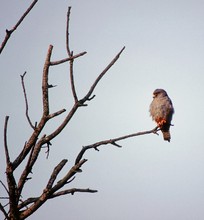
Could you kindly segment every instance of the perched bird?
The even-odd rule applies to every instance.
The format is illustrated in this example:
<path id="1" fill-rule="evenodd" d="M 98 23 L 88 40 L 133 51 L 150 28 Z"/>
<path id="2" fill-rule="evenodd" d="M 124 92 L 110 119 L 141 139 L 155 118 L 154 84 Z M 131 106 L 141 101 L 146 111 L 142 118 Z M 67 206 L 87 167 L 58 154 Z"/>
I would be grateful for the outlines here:
<path id="1" fill-rule="evenodd" d="M 153 93 L 153 100 L 150 105 L 150 109 L 149 110 L 153 120 L 157 123 L 157 125 L 161 130 L 162 131 L 164 140 L 165 140 L 169 142 L 171 138 L 169 129 L 170 131 L 171 122 L 174 111 L 173 105 L 171 100 L 168 96 L 166 91 L 162 89 L 156 89 Z"/>

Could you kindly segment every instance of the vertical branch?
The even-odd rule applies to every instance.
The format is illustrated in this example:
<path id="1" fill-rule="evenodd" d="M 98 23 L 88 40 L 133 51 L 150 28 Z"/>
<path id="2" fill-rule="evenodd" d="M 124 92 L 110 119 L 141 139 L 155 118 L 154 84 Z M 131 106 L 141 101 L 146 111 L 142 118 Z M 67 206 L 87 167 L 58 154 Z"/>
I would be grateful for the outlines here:
<path id="1" fill-rule="evenodd" d="M 7 128 L 8 124 L 9 116 L 6 116 L 5 118 L 4 133 L 4 144 L 5 152 L 7 167 L 10 163 L 10 158 L 8 149 L 7 140 Z"/>
<path id="2" fill-rule="evenodd" d="M 74 80 L 73 69 L 73 65 L 74 59 L 72 58 L 73 56 L 73 51 L 70 50 L 69 41 L 70 41 L 69 38 L 69 24 L 71 11 L 71 7 L 68 7 L 67 17 L 66 32 L 66 47 L 68 56 L 70 59 L 70 79 L 72 92 L 75 102 L 78 102 L 78 100 L 76 92 Z"/>
<path id="3" fill-rule="evenodd" d="M 48 76 L 50 64 L 50 60 L 52 52 L 53 47 L 54 46 L 50 45 L 47 53 L 43 70 L 42 84 L 42 88 L 43 114 L 40 121 L 36 126 L 34 131 L 32 135 L 30 137 L 28 141 L 25 145 L 23 149 L 19 155 L 14 161 L 12 165 L 14 171 L 17 168 L 31 150 L 34 145 L 35 145 L 39 135 L 44 127 L 46 123 L 49 119 L 49 106 L 48 87 L 49 87 L 48 82 Z"/>
<path id="4" fill-rule="evenodd" d="M 42 127 L 43 128 L 46 123 L 49 119 L 49 98 L 48 87 L 49 89 L 48 81 L 48 77 L 50 64 L 50 60 L 52 52 L 53 47 L 54 46 L 50 45 L 47 53 L 43 70 L 42 83 L 42 89 L 43 109 L 43 113 L 42 118 L 40 124 L 36 127 L 35 132 L 36 130 L 37 132 L 42 121 L 43 122 Z M 29 159 L 25 168 L 21 175 L 20 180 L 19 178 L 18 188 L 19 194 L 20 194 L 23 188 L 27 178 L 29 174 L 32 170 L 32 168 L 36 161 L 38 157 L 41 147 L 43 143 L 42 139 L 43 140 L 45 136 L 43 136 L 32 149 L 32 146 L 29 146 L 30 151 L 31 150 Z M 38 135 L 39 135 L 41 130 L 40 128 Z"/>
<path id="5" fill-rule="evenodd" d="M 66 46 L 67 52 L 69 57 L 71 57 L 71 54 L 69 44 L 69 24 L 71 11 L 71 7 L 68 7 L 67 17 L 66 30 Z"/>
<path id="6" fill-rule="evenodd" d="M 11 219 L 18 219 L 19 214 L 17 206 L 18 204 L 18 194 L 17 187 L 14 175 L 13 174 L 13 169 L 12 164 L 10 161 L 9 153 L 7 143 L 7 128 L 8 124 L 9 116 L 6 116 L 5 120 L 4 133 L 4 144 L 6 159 L 7 166 L 6 167 L 6 172 L 8 188 L 9 199 L 10 209 L 10 213 Z M 3 212 L 2 208 L 1 209 Z M 4 214 L 5 216 L 5 213 Z"/>
<path id="7" fill-rule="evenodd" d="M 75 102 L 78 102 L 78 100 L 75 87 L 74 78 L 73 71 L 73 67 L 74 59 L 71 59 L 70 62 L 70 77 L 71 87 L 73 95 Z M 71 57 L 73 54 L 73 52 L 71 52 Z"/>
<path id="8" fill-rule="evenodd" d="M 24 96 L 26 108 L 26 116 L 29 123 L 32 128 L 35 129 L 35 125 L 34 127 L 30 119 L 28 112 L 28 103 L 26 91 L 25 87 L 24 78 L 26 74 L 26 73 L 25 71 L 23 75 L 21 75 L 21 80 Z"/>
<path id="9" fill-rule="evenodd" d="M 53 47 L 51 44 L 48 49 L 48 50 L 44 66 L 43 70 L 42 87 L 43 103 L 43 116 L 48 116 L 49 114 L 49 105 L 48 88 L 48 76 L 50 64 L 50 60 L 52 52 Z"/>

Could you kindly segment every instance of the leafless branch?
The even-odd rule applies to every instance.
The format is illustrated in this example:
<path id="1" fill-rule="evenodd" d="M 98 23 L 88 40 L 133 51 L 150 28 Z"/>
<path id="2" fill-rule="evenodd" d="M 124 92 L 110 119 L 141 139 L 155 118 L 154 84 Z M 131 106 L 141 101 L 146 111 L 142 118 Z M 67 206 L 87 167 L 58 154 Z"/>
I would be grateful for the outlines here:
<path id="1" fill-rule="evenodd" d="M 29 208 L 22 212 L 21 213 L 20 218 L 23 219 L 24 219 L 29 216 L 34 212 L 50 198 L 52 197 L 54 193 L 63 187 L 67 182 L 71 178 L 75 175 L 80 168 L 80 167 L 88 160 L 84 159 L 80 161 L 79 162 L 79 163 L 73 166 L 63 178 L 59 181 L 51 188 L 50 189 L 46 188 L 44 189 L 42 194 L 41 195 Z M 48 185 L 52 185 L 53 184 L 52 181 L 54 180 L 49 180 L 48 183 Z M 55 175 L 54 173 L 53 175 Z"/>
<path id="2" fill-rule="evenodd" d="M 71 11 L 71 7 L 68 7 L 67 17 L 66 28 L 66 47 L 68 55 L 70 58 L 72 55 L 70 50 L 69 41 L 69 23 Z"/>
<path id="3" fill-rule="evenodd" d="M 65 165 L 67 163 L 67 159 L 66 161 L 65 159 L 61 161 L 54 169 L 52 174 L 51 175 L 46 188 L 49 189 L 53 186 L 55 179 L 56 181 L 57 176 L 61 170 Z"/>
<path id="4" fill-rule="evenodd" d="M 55 117 L 65 112 L 66 110 L 67 109 L 63 109 L 61 110 L 60 110 L 54 113 L 50 114 L 49 114 L 48 118 L 50 119 Z"/>
<path id="5" fill-rule="evenodd" d="M 9 197 L 7 196 L 8 197 L 4 196 L 2 197 L 1 195 L 0 199 L 9 200 Z M 5 207 L 5 206 L 4 205 L 4 207 Z"/>
<path id="6" fill-rule="evenodd" d="M 9 220 L 9 217 L 6 211 L 1 203 L 0 204 L 0 209 L 3 213 L 5 217 L 5 219 Z"/>
<path id="7" fill-rule="evenodd" d="M 79 106 L 79 104 L 77 103 L 75 103 L 70 111 L 64 120 L 58 128 L 49 135 L 46 136 L 46 141 L 50 141 L 51 140 L 59 134 L 65 127 L 71 119 L 77 110 Z"/>
<path id="8" fill-rule="evenodd" d="M 10 162 L 9 164 L 7 164 L 6 172 L 7 182 L 9 193 L 9 199 L 10 211 L 12 214 L 11 219 L 12 219 L 14 215 L 17 219 L 19 215 L 19 210 L 17 208 L 19 195 L 18 192 L 15 178 L 13 174 L 13 170 L 12 165 Z"/>
<path id="9" fill-rule="evenodd" d="M 79 192 L 94 193 L 98 192 L 97 190 L 89 189 L 90 188 L 85 189 L 77 188 L 71 188 L 73 189 L 69 189 L 65 190 L 55 193 L 51 196 L 48 198 L 50 199 L 60 196 L 64 195 L 71 194 L 73 195 L 75 192 Z M 18 208 L 21 209 L 26 206 L 27 206 L 32 203 L 36 202 L 39 198 L 40 197 L 32 197 L 34 198 L 29 198 L 20 204 L 19 204 Z"/>
<path id="10" fill-rule="evenodd" d="M 43 114 L 41 119 L 38 125 L 37 124 L 33 134 L 31 136 L 29 140 L 24 147 L 22 152 L 20 154 L 16 159 L 13 164 L 13 168 L 15 169 L 23 160 L 30 151 L 37 140 L 38 136 L 42 130 L 46 123 L 49 119 L 49 105 L 48 86 L 48 76 L 50 64 L 50 60 L 53 47 L 51 44 L 48 49 L 48 50 L 44 66 L 43 70 L 42 85 L 42 89 L 43 109 Z M 38 156 L 40 149 L 43 144 L 47 142 L 48 141 L 44 141 L 44 136 L 38 143 L 35 147 L 34 151 L 33 152 L 34 156 Z M 29 167 L 25 173 L 24 172 L 23 183 L 22 181 L 23 185 L 27 177 L 26 176 L 28 175 L 32 168 L 33 163 L 35 160 L 33 156 L 32 155 L 30 164 L 27 164 L 27 168 Z M 55 113 L 55 115 L 53 117 L 63 112 L 61 111 L 57 113 Z"/>
<path id="11" fill-rule="evenodd" d="M 42 145 L 46 143 L 44 140 L 45 140 L 45 134 L 44 136 L 40 138 L 40 139 L 36 144 L 34 147 L 32 147 L 29 157 L 28 161 L 19 179 L 18 184 L 18 190 L 20 196 L 22 190 L 25 183 L 28 179 L 28 174 L 32 172 L 32 169 L 39 155 Z"/>
<path id="12" fill-rule="evenodd" d="M 82 52 L 80 53 L 67 58 L 57 61 L 52 61 L 50 62 L 50 66 L 58 65 L 69 61 L 73 59 L 73 60 L 86 54 L 88 52 Z"/>
<path id="13" fill-rule="evenodd" d="M 9 116 L 7 116 L 5 117 L 4 132 L 4 146 L 6 159 L 7 167 L 10 163 L 10 159 L 8 147 L 7 142 L 7 128 L 8 124 Z"/>
<path id="14" fill-rule="evenodd" d="M 114 58 L 109 64 L 101 73 L 97 78 L 91 87 L 88 92 L 82 100 L 81 98 L 80 102 L 83 104 L 85 101 L 90 100 L 90 98 L 94 90 L 98 83 L 101 79 L 106 73 L 115 63 L 119 58 L 121 54 L 125 48 L 124 46 L 121 50 Z"/>
<path id="15" fill-rule="evenodd" d="M 75 176 L 73 176 L 73 177 L 69 179 L 66 183 L 67 184 L 71 183 L 73 180 L 74 182 Z"/>
<path id="16" fill-rule="evenodd" d="M 51 44 L 48 49 L 48 50 L 44 66 L 43 70 L 42 85 L 42 90 L 43 108 L 43 114 L 40 121 L 38 125 L 36 123 L 35 129 L 33 133 L 28 141 L 25 145 L 22 151 L 13 163 L 13 169 L 16 169 L 18 166 L 24 159 L 30 151 L 36 142 L 38 138 L 39 135 L 44 127 L 46 123 L 49 119 L 49 105 L 48 86 L 48 76 L 50 64 L 50 60 L 52 52 L 53 47 Z M 38 149 L 37 147 L 36 150 L 39 150 L 41 146 L 38 145 Z M 46 143 L 46 141 L 44 142 L 42 142 L 42 144 Z"/>
<path id="17" fill-rule="evenodd" d="M 23 189 L 25 182 L 29 179 L 28 177 L 29 173 L 33 172 L 32 171 L 32 167 L 30 166 L 32 155 L 33 155 L 34 147 L 32 147 L 27 163 L 22 173 L 21 174 L 21 175 L 18 182 L 18 189 L 19 195 L 20 195 Z"/>
<path id="18" fill-rule="evenodd" d="M 50 60 L 52 52 L 53 47 L 51 44 L 48 49 L 48 50 L 44 66 L 43 71 L 42 87 L 43 103 L 43 113 L 44 117 L 47 117 L 49 114 L 49 105 L 48 88 L 48 76 L 50 64 Z"/>
<path id="19" fill-rule="evenodd" d="M 78 102 L 78 98 L 76 92 L 74 80 L 73 69 L 73 65 L 74 61 L 72 58 L 70 61 L 70 79 L 72 92 L 74 99 L 76 103 Z M 72 51 L 71 54 L 72 56 Z"/>
<path id="20" fill-rule="evenodd" d="M 69 36 L 69 24 L 71 9 L 71 7 L 68 7 L 67 18 L 66 33 L 66 45 L 67 53 L 69 57 L 69 58 L 73 56 L 73 51 L 70 50 L 70 46 L 69 43 L 70 45 L 69 41 L 70 43 Z M 70 80 L 72 92 L 75 102 L 75 103 L 78 102 L 78 98 L 76 92 L 75 85 L 74 81 L 73 68 L 74 59 L 70 59 L 70 63 L 69 61 L 70 67 L 70 71 L 69 69 L 70 75 Z"/>
<path id="21" fill-rule="evenodd" d="M 124 46 L 121 50 L 114 58 L 106 67 L 97 78 L 93 84 L 92 85 L 87 94 L 88 95 L 85 95 L 83 99 L 82 99 L 77 102 L 75 102 L 72 108 L 64 120 L 58 128 L 52 133 L 46 137 L 46 140 L 50 140 L 57 136 L 64 128 L 68 123 L 71 119 L 75 113 L 77 111 L 78 107 L 83 106 L 85 102 L 90 100 L 94 98 L 96 96 L 91 96 L 94 90 L 98 83 L 107 72 L 115 63 L 119 58 L 121 54 L 125 48 Z"/>
<path id="22" fill-rule="evenodd" d="M 83 159 L 80 161 L 71 168 L 68 172 L 61 180 L 56 183 L 54 187 L 53 186 L 51 190 L 52 192 L 53 193 L 54 193 L 67 183 L 67 181 L 68 181 L 78 172 L 80 172 L 80 168 L 86 161 L 87 163 L 87 159 Z"/>
<path id="23" fill-rule="evenodd" d="M 39 0 L 34 0 L 27 10 L 26 11 L 21 17 L 14 27 L 12 29 L 8 30 L 6 30 L 6 34 L 4 39 L 1 45 L 0 50 L 0 55 L 3 50 L 12 33 L 15 31 L 22 22 L 24 19 L 32 9 L 34 6 L 38 1 Z"/>
<path id="24" fill-rule="evenodd" d="M 103 145 L 111 144 L 118 147 L 121 147 L 121 145 L 118 145 L 116 142 L 129 138 L 136 137 L 134 136 L 139 136 L 153 133 L 153 134 L 157 133 L 158 127 L 157 127 L 153 129 L 148 131 L 139 132 L 127 135 L 126 135 L 116 138 L 100 141 L 90 145 L 84 146 L 80 152 L 79 153 L 75 161 L 76 164 L 81 160 L 85 152 L 89 149 L 93 149 L 98 150 L 98 147 L 102 145 Z"/>
<path id="25" fill-rule="evenodd" d="M 28 111 L 28 101 L 25 87 L 24 78 L 26 74 L 26 73 L 25 71 L 23 75 L 21 75 L 21 81 L 23 90 L 24 96 L 26 107 L 26 116 L 29 123 L 32 128 L 35 129 L 35 127 L 32 123 L 29 116 Z"/>
<path id="26" fill-rule="evenodd" d="M 0 180 L 0 182 L 4 188 L 8 195 L 9 195 L 9 192 L 5 184 Z"/>
<path id="27" fill-rule="evenodd" d="M 52 145 L 50 141 L 48 141 L 46 147 L 47 149 L 45 153 L 47 154 L 46 159 L 50 158 L 49 157 L 50 149 L 51 144 Z"/>
<path id="28" fill-rule="evenodd" d="M 83 192 L 94 193 L 99 192 L 97 190 L 93 190 L 88 188 L 86 189 L 72 188 L 73 189 L 64 190 L 53 194 L 51 198 L 57 197 L 62 195 L 71 194 L 73 195 L 75 192 Z"/>

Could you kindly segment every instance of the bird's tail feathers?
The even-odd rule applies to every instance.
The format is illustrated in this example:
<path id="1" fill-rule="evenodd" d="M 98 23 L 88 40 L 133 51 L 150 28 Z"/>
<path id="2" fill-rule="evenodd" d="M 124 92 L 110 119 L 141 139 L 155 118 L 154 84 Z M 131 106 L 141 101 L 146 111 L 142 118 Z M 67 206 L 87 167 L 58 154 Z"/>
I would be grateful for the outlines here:
<path id="1" fill-rule="evenodd" d="M 170 137 L 170 132 L 168 131 L 162 131 L 164 140 L 170 142 L 171 136 Z"/>

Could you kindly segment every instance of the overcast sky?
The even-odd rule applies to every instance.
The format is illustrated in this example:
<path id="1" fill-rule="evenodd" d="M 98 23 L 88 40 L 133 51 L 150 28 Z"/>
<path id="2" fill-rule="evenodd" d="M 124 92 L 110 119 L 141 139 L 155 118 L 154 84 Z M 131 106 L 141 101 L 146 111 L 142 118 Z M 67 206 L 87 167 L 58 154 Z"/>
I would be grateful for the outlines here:
<path id="1" fill-rule="evenodd" d="M 75 61 L 74 71 L 78 96 L 83 97 L 95 79 L 118 52 L 126 45 L 125 50 L 118 61 L 101 81 L 94 93 L 96 97 L 89 103 L 88 107 L 80 108 L 67 127 L 52 143 L 49 159 L 46 159 L 45 149 L 42 153 L 33 171 L 33 180 L 28 182 L 22 196 L 26 198 L 40 195 L 47 182 L 54 167 L 63 159 L 68 159 L 68 163 L 60 177 L 73 165 L 75 158 L 81 147 L 98 141 L 136 132 L 153 129 L 155 125 L 149 115 L 149 105 L 152 100 L 152 92 L 158 87 L 166 90 L 173 102 L 175 109 L 171 130 L 171 143 L 165 142 L 161 135 L 148 135 L 137 137 L 120 142 L 122 149 L 112 146 L 102 146 L 99 152 L 92 150 L 84 156 L 89 160 L 83 167 L 83 171 L 68 187 L 75 187 L 97 189 L 97 194 L 78 194 L 61 197 L 49 201 L 32 216 L 31 220 L 48 218 L 52 220 L 58 219 L 87 220 L 122 220 L 126 219 L 151 220 L 203 220 L 204 212 L 204 121 L 203 117 L 204 103 L 204 1 L 200 0 L 108 0 L 66 1 L 46 0 L 38 2 L 26 19 L 12 36 L 0 57 L 1 76 L 0 101 L 1 146 L 0 179 L 5 180 L 4 168 L 3 129 L 5 116 L 10 115 L 8 132 L 9 144 L 12 160 L 17 156 L 32 131 L 25 117 L 25 106 L 20 79 L 20 75 L 27 71 L 26 84 L 31 121 L 39 121 L 42 112 L 41 93 L 41 81 L 43 66 L 49 44 L 54 45 L 52 60 L 66 58 L 65 35 L 67 6 L 72 6 L 70 25 L 70 47 L 76 53 L 87 51 L 86 55 Z M 68 76 L 68 63 L 50 68 L 49 83 L 58 86 L 50 90 L 51 113 L 66 107 L 68 112 L 73 103 Z M 21 1 L 1 0 L 0 9 L 0 42 L 4 39 L 6 29 L 11 29 L 32 1 Z M 48 125 L 43 134 L 53 131 L 60 123 L 65 115 L 61 115 Z M 0 186 L 0 194 L 5 195 L 4 189 Z"/>

